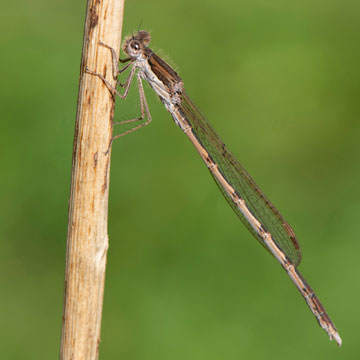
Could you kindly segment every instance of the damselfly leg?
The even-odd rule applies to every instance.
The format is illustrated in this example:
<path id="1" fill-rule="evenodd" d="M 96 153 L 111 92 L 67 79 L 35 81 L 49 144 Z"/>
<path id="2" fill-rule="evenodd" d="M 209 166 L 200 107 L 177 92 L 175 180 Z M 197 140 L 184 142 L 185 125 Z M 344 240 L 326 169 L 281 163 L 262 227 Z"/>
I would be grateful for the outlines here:
<path id="1" fill-rule="evenodd" d="M 115 96 L 118 96 L 123 99 L 127 98 L 131 84 L 132 84 L 137 67 L 131 60 L 131 58 L 123 59 L 119 59 L 121 63 L 130 62 L 123 67 L 119 71 L 118 66 L 119 62 L 118 62 L 115 50 L 109 46 L 101 42 L 98 44 L 107 48 L 111 51 L 112 57 L 112 62 L 113 76 L 116 81 L 115 88 L 110 83 L 102 74 L 86 69 L 87 73 L 94 75 L 100 78 L 107 87 L 115 100 Z M 140 104 L 141 115 L 137 118 L 117 122 L 113 122 L 113 125 L 121 125 L 139 121 L 143 120 L 145 117 L 145 111 L 146 113 L 146 121 L 125 132 L 112 137 L 109 144 L 106 155 L 109 151 L 113 141 L 118 138 L 124 136 L 141 128 L 147 125 L 152 121 L 151 116 L 148 105 L 146 99 L 143 87 L 141 78 L 139 74 L 137 74 L 138 92 L 139 92 Z M 127 79 L 123 85 L 119 80 L 119 75 L 129 68 L 131 67 L 130 73 Z M 119 86 L 125 89 L 124 93 L 122 95 L 117 89 L 118 85 Z"/>

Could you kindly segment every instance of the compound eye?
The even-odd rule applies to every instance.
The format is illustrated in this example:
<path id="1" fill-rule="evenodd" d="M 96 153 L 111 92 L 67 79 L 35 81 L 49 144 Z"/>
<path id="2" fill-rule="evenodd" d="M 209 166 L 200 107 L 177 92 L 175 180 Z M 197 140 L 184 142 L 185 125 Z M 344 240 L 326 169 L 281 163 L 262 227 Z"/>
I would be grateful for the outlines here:
<path id="1" fill-rule="evenodd" d="M 138 51 L 140 48 L 140 43 L 137 41 L 132 41 L 130 45 L 133 50 Z"/>

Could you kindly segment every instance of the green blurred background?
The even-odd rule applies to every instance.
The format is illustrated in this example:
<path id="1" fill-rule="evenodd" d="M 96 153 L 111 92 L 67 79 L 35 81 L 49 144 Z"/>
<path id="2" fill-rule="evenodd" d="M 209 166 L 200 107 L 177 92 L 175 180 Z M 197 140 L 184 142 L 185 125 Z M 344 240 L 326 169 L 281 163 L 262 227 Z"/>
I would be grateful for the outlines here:
<path id="1" fill-rule="evenodd" d="M 114 142 L 112 157 L 109 220 L 110 240 L 103 317 L 100 359 L 288 359 L 356 359 L 360 352 L 359 323 L 359 180 L 360 2 L 355 0 L 251 1 L 128 0 L 125 8 L 124 35 L 138 28 L 139 23 L 152 34 L 151 47 L 162 54 L 179 72 L 192 99 L 207 116 L 223 139 L 294 228 L 303 250 L 303 259 L 300 270 L 321 299 L 343 337 L 343 346 L 340 350 L 319 327 L 300 295 L 279 265 L 250 235 L 228 206 L 192 146 L 148 87 L 146 91 L 153 119 L 150 126 Z M 63 293 L 63 281 L 72 149 L 85 8 L 85 1 L 35 1 L 7 2 L 2 6 L 0 32 L 2 74 L 1 81 L 1 184 L 0 231 L 1 321 L 1 359 L 56 359 L 59 351 Z M 117 101 L 117 121 L 138 116 L 138 100 L 134 90 L 129 102 Z"/>

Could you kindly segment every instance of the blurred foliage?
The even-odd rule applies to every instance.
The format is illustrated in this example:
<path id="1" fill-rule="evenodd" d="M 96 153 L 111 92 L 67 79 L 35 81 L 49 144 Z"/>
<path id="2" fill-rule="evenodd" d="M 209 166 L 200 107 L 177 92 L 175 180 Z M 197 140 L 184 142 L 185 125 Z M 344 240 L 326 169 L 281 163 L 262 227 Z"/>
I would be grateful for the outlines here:
<path id="1" fill-rule="evenodd" d="M 150 90 L 146 89 L 153 120 L 151 125 L 114 143 L 112 157 L 109 226 L 110 242 L 100 352 L 100 359 L 288 359 L 355 359 L 360 350 L 357 323 L 359 316 L 359 274 L 356 256 L 360 250 L 358 235 L 360 194 L 359 190 L 360 172 L 359 166 L 360 2 L 355 0 L 273 1 L 150 1 L 127 1 L 125 12 L 124 35 L 136 30 L 142 18 L 142 27 L 152 32 L 151 47 L 162 54 L 179 72 L 191 97 L 295 230 L 303 250 L 302 273 L 320 297 L 343 337 L 344 345 L 339 350 L 318 326 L 303 300 L 275 260 L 259 246 L 228 207 L 194 149 Z M 2 67 L 0 144 L 1 148 L 0 267 L 2 289 L 1 354 L 3 359 L 57 359 L 60 341 L 63 292 L 63 280 L 73 135 L 82 44 L 85 2 L 36 0 L 3 4 L 1 14 L 1 60 Z M 117 101 L 117 121 L 138 115 L 138 99 L 134 89 L 128 102 Z"/>

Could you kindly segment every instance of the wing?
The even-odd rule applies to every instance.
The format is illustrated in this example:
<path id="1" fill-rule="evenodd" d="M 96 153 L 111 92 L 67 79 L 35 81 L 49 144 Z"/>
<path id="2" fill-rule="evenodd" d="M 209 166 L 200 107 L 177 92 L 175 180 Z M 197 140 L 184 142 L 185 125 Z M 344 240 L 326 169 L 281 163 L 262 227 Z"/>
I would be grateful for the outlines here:
<path id="1" fill-rule="evenodd" d="M 301 251 L 293 230 L 270 201 L 267 198 L 244 168 L 233 155 L 225 146 L 206 119 L 191 101 L 184 91 L 181 95 L 181 99 L 179 107 L 186 117 L 198 139 L 208 152 L 217 165 L 220 171 L 227 180 L 236 191 L 239 196 L 244 199 L 248 207 L 252 213 L 261 223 L 266 230 L 271 233 L 273 239 L 278 246 L 296 267 L 301 261 Z M 268 249 L 263 240 L 251 226 L 218 181 L 214 178 L 216 183 L 226 199 L 234 211 L 248 229 L 263 246 Z"/>

